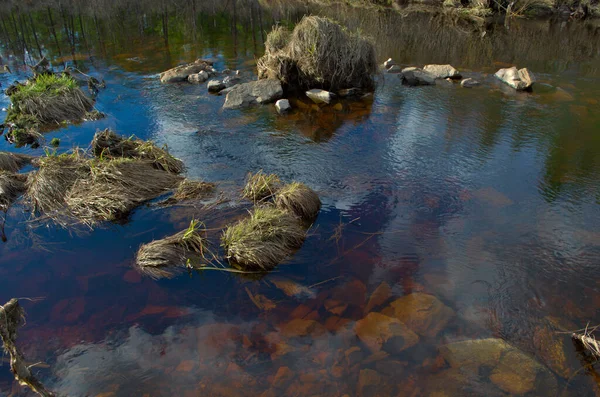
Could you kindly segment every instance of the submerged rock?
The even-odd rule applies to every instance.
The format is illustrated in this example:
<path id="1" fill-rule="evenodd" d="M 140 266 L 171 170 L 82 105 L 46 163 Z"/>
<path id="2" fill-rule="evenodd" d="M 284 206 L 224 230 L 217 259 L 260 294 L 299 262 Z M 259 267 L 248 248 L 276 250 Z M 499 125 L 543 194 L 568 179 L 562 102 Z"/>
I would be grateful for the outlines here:
<path id="1" fill-rule="evenodd" d="M 472 88 L 480 85 L 480 82 L 471 78 L 466 78 L 461 81 L 461 86 L 465 88 Z"/>
<path id="2" fill-rule="evenodd" d="M 397 353 L 415 345 L 419 340 L 419 336 L 412 331 L 403 323 L 397 319 L 376 312 L 372 312 L 362 319 L 357 322 L 355 326 L 355 332 L 359 339 L 374 353 L 384 350 L 390 353 Z"/>
<path id="3" fill-rule="evenodd" d="M 216 93 L 226 88 L 226 86 L 222 81 L 218 80 L 210 80 L 207 85 L 207 88 L 209 92 Z"/>
<path id="4" fill-rule="evenodd" d="M 425 85 L 435 85 L 435 76 L 431 75 L 430 73 L 426 72 L 421 69 L 414 67 L 410 67 L 403 69 L 401 75 L 399 75 L 405 84 L 412 86 Z"/>
<path id="5" fill-rule="evenodd" d="M 400 73 L 402 72 L 402 68 L 401 67 L 397 65 L 394 65 L 387 69 L 387 73 Z"/>
<path id="6" fill-rule="evenodd" d="M 449 64 L 443 65 L 432 64 L 424 66 L 423 70 L 429 73 L 438 79 L 444 79 L 448 78 L 455 79 L 460 79 L 461 75 L 459 71 Z"/>
<path id="7" fill-rule="evenodd" d="M 189 75 L 187 79 L 189 83 L 198 84 L 205 82 L 209 78 L 209 74 L 204 70 L 203 70 L 198 73 Z"/>
<path id="8" fill-rule="evenodd" d="M 533 358 L 501 339 L 490 338 L 488 339 L 470 340 L 451 343 L 441 347 L 440 352 L 444 359 L 449 363 L 453 370 L 458 371 L 462 374 L 487 378 L 500 389 L 511 394 L 521 395 L 532 392 L 536 395 L 555 395 L 557 388 L 556 378 L 547 368 L 539 363 Z"/>
<path id="9" fill-rule="evenodd" d="M 233 87 L 231 91 L 227 95 L 223 109 L 234 109 L 255 104 L 263 104 L 272 102 L 282 97 L 283 93 L 281 82 L 274 79 L 264 79 L 262 80 L 254 81 L 237 85 Z"/>
<path id="10" fill-rule="evenodd" d="M 284 114 L 290 111 L 291 110 L 291 106 L 288 99 L 279 99 L 275 104 L 276 109 L 279 114 Z"/>
<path id="11" fill-rule="evenodd" d="M 334 94 L 328 91 L 323 90 L 319 89 L 312 89 L 306 92 L 307 97 L 317 104 L 325 103 L 328 104 L 333 100 Z"/>
<path id="12" fill-rule="evenodd" d="M 385 61 L 383 65 L 385 69 L 388 69 L 393 66 L 397 64 L 396 63 L 392 58 L 389 58 L 389 59 Z"/>
<path id="13" fill-rule="evenodd" d="M 505 83 L 518 91 L 530 90 L 532 86 L 535 81 L 535 78 L 531 72 L 527 68 L 523 68 L 519 70 L 515 67 L 501 69 L 494 75 L 499 79 Z"/>
<path id="14" fill-rule="evenodd" d="M 337 92 L 338 96 L 343 97 L 347 97 L 359 95 L 361 92 L 361 90 L 357 88 L 347 88 L 349 89 L 344 89 L 340 90 Z"/>
<path id="15" fill-rule="evenodd" d="M 169 83 L 186 81 L 191 74 L 196 74 L 209 68 L 213 65 L 211 62 L 204 60 L 199 59 L 192 63 L 185 65 L 181 65 L 161 73 L 160 74 L 160 78 L 161 82 L 165 83 Z"/>
<path id="16" fill-rule="evenodd" d="M 442 330 L 455 315 L 454 311 L 432 295 L 421 293 L 412 293 L 393 301 L 382 313 L 394 317 L 407 325 L 414 332 L 422 336 L 434 337 Z"/>

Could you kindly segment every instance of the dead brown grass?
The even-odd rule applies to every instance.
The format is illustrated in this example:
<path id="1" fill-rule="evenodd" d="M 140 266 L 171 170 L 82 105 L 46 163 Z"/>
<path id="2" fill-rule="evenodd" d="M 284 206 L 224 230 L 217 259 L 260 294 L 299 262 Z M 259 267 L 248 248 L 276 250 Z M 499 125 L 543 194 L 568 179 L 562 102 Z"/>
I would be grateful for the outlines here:
<path id="1" fill-rule="evenodd" d="M 27 155 L 15 153 L 7 152 L 0 152 L 0 170 L 12 172 L 16 172 L 25 166 L 31 163 L 33 157 Z"/>
<path id="2" fill-rule="evenodd" d="M 7 211 L 10 205 L 20 197 L 26 190 L 26 184 L 27 176 L 23 174 L 18 174 L 5 171 L 0 171 L 0 210 Z"/>
<path id="3" fill-rule="evenodd" d="M 289 211 L 297 216 L 306 222 L 312 222 L 316 219 L 321 207 L 321 202 L 318 195 L 314 191 L 304 184 L 296 182 L 293 182 L 282 187 L 276 194 L 275 199 L 275 203 L 278 208 Z"/>
<path id="4" fill-rule="evenodd" d="M 281 186 L 281 182 L 278 176 L 274 174 L 266 174 L 261 170 L 256 173 L 249 173 L 247 177 L 247 181 L 242 193 L 243 197 L 253 201 L 253 202 L 257 202 L 265 200 L 274 196 L 274 195 Z"/>
<path id="5" fill-rule="evenodd" d="M 268 35 L 265 55 L 258 60 L 257 65 L 260 78 L 275 78 L 292 87 L 298 87 L 303 89 L 320 88 L 335 90 L 354 87 L 369 90 L 374 88 L 374 76 L 377 71 L 377 65 L 375 48 L 370 39 L 364 37 L 357 33 L 350 32 L 338 23 L 330 19 L 316 16 L 305 16 L 294 29 L 292 33 L 288 35 L 284 28 L 277 27 Z"/>

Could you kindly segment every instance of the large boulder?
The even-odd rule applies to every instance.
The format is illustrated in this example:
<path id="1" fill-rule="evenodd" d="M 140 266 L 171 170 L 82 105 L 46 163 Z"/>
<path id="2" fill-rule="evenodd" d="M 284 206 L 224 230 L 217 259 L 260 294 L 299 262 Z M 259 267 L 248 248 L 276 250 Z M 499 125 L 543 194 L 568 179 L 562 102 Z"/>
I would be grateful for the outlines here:
<path id="1" fill-rule="evenodd" d="M 192 63 L 178 66 L 159 74 L 161 82 L 165 83 L 169 83 L 186 81 L 190 75 L 197 74 L 202 71 L 212 68 L 212 63 L 208 61 L 199 59 Z"/>
<path id="2" fill-rule="evenodd" d="M 449 64 L 443 65 L 432 64 L 424 66 L 423 70 L 431 74 L 438 79 L 444 79 L 448 78 L 455 79 L 459 79 L 462 77 L 459 71 Z"/>
<path id="3" fill-rule="evenodd" d="M 409 67 L 403 69 L 400 75 L 399 75 L 405 84 L 412 86 L 425 85 L 435 85 L 435 76 L 421 69 L 414 67 Z"/>
<path id="4" fill-rule="evenodd" d="M 503 391 L 515 395 L 523 395 L 529 393 L 533 395 L 555 395 L 557 390 L 557 380 L 550 370 L 525 353 L 501 339 L 489 338 L 456 342 L 445 345 L 440 348 L 440 353 L 452 369 L 466 375 L 475 373 L 478 378 L 486 378 Z"/>
<path id="5" fill-rule="evenodd" d="M 227 95 L 223 109 L 235 109 L 256 104 L 263 104 L 273 102 L 281 98 L 283 94 L 282 86 L 280 80 L 270 79 L 264 79 L 262 80 L 254 81 L 233 86 L 231 91 Z"/>
<path id="6" fill-rule="evenodd" d="M 518 91 L 530 90 L 532 86 L 535 81 L 535 78 L 531 72 L 527 68 L 523 68 L 519 70 L 515 67 L 501 69 L 494 75 L 499 79 L 511 87 Z"/>
<path id="7" fill-rule="evenodd" d="M 421 336 L 434 337 L 442 330 L 455 315 L 454 311 L 439 300 L 435 296 L 423 293 L 413 293 L 395 300 L 385 309 L 381 312 L 387 315 L 396 318 L 417 334 Z"/>

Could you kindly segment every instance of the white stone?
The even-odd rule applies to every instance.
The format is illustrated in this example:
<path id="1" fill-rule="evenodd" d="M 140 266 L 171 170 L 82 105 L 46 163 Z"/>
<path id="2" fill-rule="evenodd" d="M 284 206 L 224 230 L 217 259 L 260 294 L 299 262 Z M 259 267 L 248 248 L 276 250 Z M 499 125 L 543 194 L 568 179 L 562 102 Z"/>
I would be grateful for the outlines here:
<path id="1" fill-rule="evenodd" d="M 334 96 L 331 92 L 319 89 L 312 89 L 306 92 L 307 97 L 317 104 L 324 103 L 330 104 L 328 103 L 330 103 Z"/>
<path id="2" fill-rule="evenodd" d="M 388 69 L 393 66 L 397 64 L 396 63 L 392 58 L 389 58 L 388 60 L 384 62 L 383 67 L 384 65 L 384 68 Z"/>
<path id="3" fill-rule="evenodd" d="M 480 82 L 471 78 L 467 78 L 461 81 L 461 86 L 465 88 L 472 88 L 480 85 Z"/>
<path id="4" fill-rule="evenodd" d="M 291 110 L 291 106 L 288 100 L 289 99 L 279 99 L 275 104 L 276 109 L 280 115 L 288 112 Z"/>

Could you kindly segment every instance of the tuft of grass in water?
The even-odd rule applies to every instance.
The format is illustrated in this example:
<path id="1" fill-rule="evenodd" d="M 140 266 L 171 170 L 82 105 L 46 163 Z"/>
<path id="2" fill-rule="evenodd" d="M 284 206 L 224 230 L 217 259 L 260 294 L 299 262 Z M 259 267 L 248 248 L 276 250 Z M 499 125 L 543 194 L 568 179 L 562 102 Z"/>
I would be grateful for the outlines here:
<path id="1" fill-rule="evenodd" d="M 160 148 L 150 141 L 143 141 L 132 136 L 128 138 L 119 135 L 110 129 L 106 129 L 96 133 L 92 142 L 92 151 L 96 157 L 105 158 L 131 158 L 151 161 L 155 168 L 177 174 L 183 172 L 185 168 L 183 162 L 171 155 L 166 147 Z"/>
<path id="2" fill-rule="evenodd" d="M 275 199 L 275 205 L 280 209 L 289 211 L 297 216 L 305 222 L 312 222 L 316 219 L 321 207 L 321 202 L 318 195 L 314 191 L 304 184 L 298 182 L 294 182 L 283 186 L 276 194 Z"/>
<path id="3" fill-rule="evenodd" d="M 26 165 L 30 164 L 34 157 L 22 154 L 7 152 L 0 152 L 0 170 L 12 172 L 17 172 Z"/>
<path id="4" fill-rule="evenodd" d="M 61 143 L 60 139 L 55 137 L 51 140 L 50 145 L 55 148 L 56 148 L 61 145 L 59 144 Z"/>
<path id="5" fill-rule="evenodd" d="M 248 174 L 247 181 L 242 193 L 243 197 L 256 202 L 267 199 L 273 196 L 281 186 L 281 182 L 278 176 L 274 174 L 266 174 L 261 170 L 253 174 L 252 173 Z"/>
<path id="6" fill-rule="evenodd" d="M 25 192 L 26 188 L 25 183 L 27 179 L 27 176 L 23 174 L 19 174 L 6 171 L 0 171 L 0 210 L 7 211 L 8 207 L 20 196 Z"/>
<path id="7" fill-rule="evenodd" d="M 288 86 L 307 89 L 320 88 L 335 90 L 354 87 L 369 90 L 374 89 L 374 77 L 378 69 L 375 47 L 371 40 L 358 32 L 350 32 L 335 21 L 327 18 L 316 16 L 305 16 L 296 26 L 292 33 L 288 36 L 283 28 L 277 27 L 269 34 L 266 41 L 267 45 L 265 55 L 256 62 L 260 78 L 274 78 L 278 79 Z"/>
<path id="8" fill-rule="evenodd" d="M 260 206 L 254 208 L 249 217 L 240 221 L 234 225 L 228 226 L 222 235 L 222 244 L 226 251 L 227 257 L 234 266 L 238 266 L 245 270 L 270 270 L 283 261 L 302 245 L 306 235 L 305 231 L 296 217 L 290 213 L 272 206 Z"/>
<path id="9" fill-rule="evenodd" d="M 171 278 L 185 269 L 194 269 L 202 260 L 210 261 L 207 239 L 204 236 L 205 228 L 203 223 L 195 219 L 192 219 L 188 228 L 175 234 L 162 239 L 153 241 L 147 244 L 142 245 L 137 252 L 135 266 L 140 272 L 149 276 L 154 279 L 165 278 Z"/>

